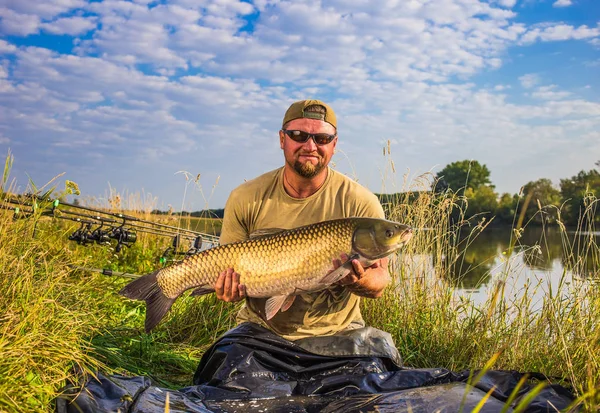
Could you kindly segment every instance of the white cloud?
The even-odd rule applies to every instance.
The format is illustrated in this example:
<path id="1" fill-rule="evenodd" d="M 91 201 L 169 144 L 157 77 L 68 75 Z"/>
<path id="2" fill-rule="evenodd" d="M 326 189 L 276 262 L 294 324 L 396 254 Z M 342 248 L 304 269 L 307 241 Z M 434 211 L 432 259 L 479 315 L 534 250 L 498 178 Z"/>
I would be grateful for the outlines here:
<path id="1" fill-rule="evenodd" d="M 571 93 L 567 91 L 558 91 L 556 85 L 550 85 L 546 86 L 542 86 L 538 87 L 535 91 L 531 93 L 531 96 L 537 99 L 546 100 L 561 100 L 570 97 Z"/>
<path id="2" fill-rule="evenodd" d="M 96 27 L 96 19 L 93 17 L 87 17 L 73 16 L 75 17 L 60 18 L 51 22 L 42 24 L 41 28 L 49 33 L 61 35 L 65 34 L 74 36 L 86 33 L 92 30 Z"/>
<path id="3" fill-rule="evenodd" d="M 531 88 L 536 85 L 540 82 L 540 78 L 538 74 L 532 74 L 526 74 L 518 78 L 522 86 L 523 87 L 527 89 Z"/>
<path id="4" fill-rule="evenodd" d="M 515 6 L 517 2 L 517 0 L 499 0 L 496 2 L 502 6 L 507 8 L 511 8 Z"/>
<path id="5" fill-rule="evenodd" d="M 50 20 L 64 13 L 68 13 L 86 6 L 87 2 L 83 0 L 56 0 L 50 1 L 28 0 L 3 0 L 0 4 L 0 33 L 11 35 L 27 36 L 38 32 L 43 22 Z"/>
<path id="6" fill-rule="evenodd" d="M 14 53 L 17 49 L 15 46 L 2 39 L 0 39 L 0 53 L 5 54 L 10 54 Z"/>
<path id="7" fill-rule="evenodd" d="M 557 8 L 562 7 L 568 7 L 572 5 L 573 4 L 572 0 L 557 0 L 553 3 L 553 7 Z"/>
<path id="8" fill-rule="evenodd" d="M 577 27 L 560 23 L 562 24 L 552 24 L 534 28 L 528 31 L 522 36 L 521 41 L 524 43 L 531 43 L 537 41 L 556 41 L 573 40 L 594 39 L 600 36 L 600 26 L 593 28 L 584 25 Z"/>
<path id="9" fill-rule="evenodd" d="M 162 177 L 180 169 L 200 168 L 203 173 L 227 174 L 218 208 L 233 185 L 281 163 L 276 131 L 289 102 L 310 96 L 323 98 L 334 106 L 340 121 L 340 147 L 357 166 L 362 183 L 372 174 L 377 184 L 380 148 L 390 136 L 401 145 L 395 164 L 428 168 L 464 157 L 475 158 L 504 173 L 493 178 L 524 182 L 538 177 L 508 177 L 517 162 L 538 156 L 541 147 L 560 151 L 544 153 L 547 165 L 564 165 L 558 155 L 577 153 L 589 156 L 579 138 L 600 129 L 600 105 L 576 96 L 576 92 L 563 89 L 550 68 L 543 71 L 544 86 L 538 73 L 528 73 L 518 78 L 531 103 L 521 104 L 510 77 L 491 78 L 479 87 L 479 75 L 493 75 L 509 59 L 508 48 L 539 41 L 597 40 L 598 28 L 557 23 L 530 26 L 516 21 L 516 1 L 441 0 L 436 2 L 383 0 L 376 5 L 366 0 L 336 0 L 309 2 L 261 0 L 251 4 L 239 0 L 105 1 L 88 3 L 66 0 L 47 3 L 30 0 L 11 3 L 9 19 L 0 21 L 0 26 L 24 35 L 40 32 L 77 35 L 91 31 L 84 39 L 74 41 L 74 54 L 61 54 L 39 47 L 19 47 L 0 39 L 0 51 L 12 55 L 0 64 L 0 119 L 4 143 L 9 139 L 18 158 L 56 160 L 56 165 L 76 164 L 76 172 L 91 185 L 102 185 L 113 169 L 135 190 L 149 183 L 169 192 L 173 185 Z M 563 172 L 548 166 L 548 176 Z M 32 162 L 31 172 L 44 172 Z"/>
<path id="10" fill-rule="evenodd" d="M 8 35 L 13 35 L 26 36 L 37 32 L 41 21 L 39 17 L 35 15 L 25 14 L 21 14 L 4 7 L 0 7 L 0 14 L 1 18 L 0 23 L 0 33 Z"/>
<path id="11" fill-rule="evenodd" d="M 54 0 L 50 1 L 30 0 L 3 0 L 1 5 L 16 12 L 24 14 L 35 15 L 43 19 L 50 19 L 60 14 L 65 13 L 71 10 L 84 7 L 88 3 L 84 0 Z"/>

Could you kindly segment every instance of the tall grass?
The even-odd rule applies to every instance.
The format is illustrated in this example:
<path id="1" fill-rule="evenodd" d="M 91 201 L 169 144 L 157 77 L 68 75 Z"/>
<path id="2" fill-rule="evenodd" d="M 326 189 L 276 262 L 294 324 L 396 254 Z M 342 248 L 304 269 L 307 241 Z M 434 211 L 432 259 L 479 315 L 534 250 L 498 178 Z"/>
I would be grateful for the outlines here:
<path id="1" fill-rule="evenodd" d="M 220 302 L 210 295 L 201 299 L 185 298 L 177 301 L 168 318 L 149 334 L 143 332 L 144 304 L 123 299 L 116 293 L 128 280 L 80 271 L 74 267 L 104 268 L 143 274 L 158 267 L 158 258 L 171 240 L 142 234 L 134 245 L 117 254 L 109 248 L 98 246 L 80 246 L 66 240 L 76 225 L 37 216 L 24 220 L 13 220 L 10 211 L 3 211 L 0 219 L 0 411 L 21 412 L 48 411 L 68 380 L 98 371 L 149 375 L 161 385 L 175 388 L 190 384 L 193 373 L 204 350 L 221 334 L 233 326 L 238 306 Z M 453 267 L 462 265 L 461 245 L 469 242 L 488 226 L 487 220 L 450 224 L 450 212 L 464 203 L 452 194 L 435 195 L 423 190 L 415 196 L 401 195 L 388 206 L 389 218 L 410 224 L 417 229 L 414 237 L 400 256 L 390 264 L 395 281 L 380 300 L 363 300 L 363 313 L 368 323 L 391 333 L 407 365 L 419 367 L 444 367 L 454 370 L 482 368 L 489 360 L 495 360 L 494 368 L 533 371 L 565 379 L 564 384 L 572 387 L 587 411 L 597 411 L 600 407 L 600 286 L 584 280 L 573 281 L 565 274 L 557 289 L 548 292 L 539 306 L 532 303 L 533 290 L 543 287 L 535 284 L 524 285 L 513 297 L 506 293 L 511 273 L 515 271 L 521 228 L 515 228 L 513 242 L 506 252 L 503 274 L 496 277 L 487 301 L 481 305 L 459 295 L 448 280 Z M 567 228 L 561 227 L 567 259 L 565 267 L 580 273 L 600 266 L 598 247 L 590 235 L 573 242 Z M 593 214 L 598 201 L 590 197 L 586 214 Z M 148 208 L 130 207 L 129 214 L 146 214 Z M 588 219 L 582 219 L 579 230 L 593 231 Z M 154 202 L 154 198 L 142 197 L 142 202 Z M 2 188 L 7 191 L 7 181 L 4 177 Z M 117 201 L 112 191 L 109 200 Z M 430 183 L 417 180 L 422 186 Z"/>
<path id="2" fill-rule="evenodd" d="M 393 285 L 380 300 L 364 300 L 363 311 L 367 323 L 392 333 L 406 365 L 420 367 L 445 367 L 453 370 L 478 369 L 499 353 L 494 368 L 542 373 L 558 379 L 564 385 L 573 389 L 586 411 L 600 411 L 600 286 L 589 279 L 572 279 L 565 269 L 556 289 L 542 283 L 528 283 L 510 295 L 505 292 L 519 268 L 517 262 L 525 246 L 519 246 L 519 239 L 525 228 L 514 227 L 512 244 L 504 253 L 505 260 L 501 274 L 495 276 L 486 301 L 478 304 L 467 295 L 458 295 L 450 282 L 452 267 L 462 265 L 461 244 L 470 242 L 488 225 L 485 220 L 467 222 L 459 219 L 457 224 L 450 222 L 450 211 L 465 204 L 452 193 L 438 195 L 422 190 L 414 200 L 407 194 L 401 195 L 388 206 L 389 218 L 413 225 L 418 230 L 400 257 L 392 262 Z M 598 277 L 600 268 L 599 247 L 594 241 L 593 214 L 599 200 L 591 198 L 576 232 L 585 234 L 573 241 L 564 225 L 560 225 L 566 259 L 563 266 L 579 274 L 594 268 Z M 547 289 L 540 303 L 533 303 L 533 297 L 537 289 Z M 540 244 L 529 248 L 542 249 L 545 243 L 540 239 Z"/>

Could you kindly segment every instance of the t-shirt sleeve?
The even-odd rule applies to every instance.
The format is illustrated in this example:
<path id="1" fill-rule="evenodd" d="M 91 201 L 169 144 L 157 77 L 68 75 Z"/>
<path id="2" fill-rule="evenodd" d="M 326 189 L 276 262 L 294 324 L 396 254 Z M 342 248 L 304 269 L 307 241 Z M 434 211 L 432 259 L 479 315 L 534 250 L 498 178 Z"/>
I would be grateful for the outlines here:
<path id="1" fill-rule="evenodd" d="M 244 221 L 244 215 L 241 204 L 237 202 L 237 196 L 235 192 L 232 192 L 225 205 L 223 222 L 220 237 L 220 244 L 222 245 L 246 240 L 248 238 L 247 225 Z"/>
<path id="2" fill-rule="evenodd" d="M 373 218 L 385 218 L 385 214 L 382 206 L 379 200 L 376 195 L 365 189 L 361 188 L 360 195 L 356 198 L 355 211 L 353 215 L 355 216 Z"/>

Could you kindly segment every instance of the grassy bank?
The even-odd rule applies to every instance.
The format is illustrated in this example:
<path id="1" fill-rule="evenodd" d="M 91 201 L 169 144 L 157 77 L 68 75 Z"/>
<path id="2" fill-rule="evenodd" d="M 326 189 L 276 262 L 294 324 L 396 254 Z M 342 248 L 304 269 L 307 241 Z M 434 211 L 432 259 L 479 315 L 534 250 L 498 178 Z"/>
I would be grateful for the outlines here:
<path id="1" fill-rule="evenodd" d="M 178 300 L 168 319 L 149 335 L 143 333 L 144 304 L 122 299 L 116 293 L 128 280 L 75 270 L 72 266 L 104 268 L 145 274 L 158 266 L 157 259 L 171 240 L 142 235 L 134 245 L 117 254 L 109 248 L 95 245 L 84 247 L 66 240 L 76 226 L 44 217 L 14 220 L 9 212 L 0 215 L 0 288 L 3 298 L 0 302 L 0 390 L 0 411 L 21 412 L 48 411 L 62 386 L 77 374 L 102 371 L 149 375 L 164 386 L 178 387 L 190 384 L 194 370 L 203 351 L 221 334 L 232 326 L 237 307 L 219 302 L 213 297 Z M 380 300 L 364 300 L 363 312 L 368 323 L 392 333 L 407 365 L 418 367 L 444 367 L 454 370 L 480 368 L 498 352 L 499 356 L 493 368 L 532 371 L 566 379 L 588 411 L 597 411 L 600 406 L 600 286 L 583 281 L 577 284 L 561 283 L 559 291 L 550 291 L 540 308 L 534 310 L 527 289 L 539 288 L 534 285 L 526 286 L 520 295 L 511 297 L 503 292 L 508 279 L 495 278 L 495 285 L 486 304 L 478 306 L 464 298 L 458 298 L 450 284 L 444 281 L 450 267 L 459 261 L 458 246 L 485 230 L 486 221 L 451 226 L 448 220 L 450 208 L 457 202 L 451 194 L 434 196 L 423 192 L 416 201 L 408 204 L 399 199 L 392 208 L 390 217 L 425 230 L 418 231 L 406 250 L 391 266 L 395 283 Z M 585 245 L 586 262 L 598 266 L 598 246 L 590 239 Z M 506 251 L 505 278 L 512 272 L 513 247 L 519 245 L 519 231 L 515 231 L 511 247 Z M 572 266 L 583 265 L 565 231 L 564 250 L 571 253 Z M 421 260 L 422 254 L 431 254 L 432 259 Z"/>
<path id="2" fill-rule="evenodd" d="M 495 276 L 486 302 L 477 305 L 466 295 L 459 296 L 447 280 L 450 268 L 465 259 L 459 252 L 462 244 L 470 242 L 490 224 L 484 220 L 453 224 L 449 222 L 451 207 L 457 203 L 453 196 L 421 193 L 419 199 L 410 206 L 400 198 L 390 213 L 392 219 L 410 223 L 417 228 L 427 228 L 427 231 L 418 231 L 403 255 L 392 264 L 393 288 L 389 288 L 382 299 L 364 301 L 363 312 L 367 323 L 390 332 L 407 365 L 422 367 L 442 366 L 454 370 L 481 367 L 497 353 L 498 359 L 492 368 L 528 372 L 540 372 L 574 390 L 586 412 L 600 411 L 600 286 L 597 279 L 578 279 L 570 277 L 565 270 L 557 288 L 553 290 L 543 283 L 528 283 L 509 295 L 506 288 L 519 270 L 516 263 L 520 255 L 533 252 L 543 254 L 545 246 L 543 237 L 537 245 L 524 246 L 519 243 L 524 230 L 517 216 L 510 245 L 503 253 L 505 257 L 500 274 Z M 599 248 L 594 237 L 595 227 L 584 222 L 591 222 L 599 200 L 590 197 L 589 205 L 577 231 L 585 233 L 574 242 L 566 228 L 560 225 L 566 267 L 577 273 L 595 273 L 595 278 L 600 276 Z M 532 301 L 536 289 L 548 289 L 540 303 Z M 418 259 L 424 251 L 429 252 L 426 260 Z"/>

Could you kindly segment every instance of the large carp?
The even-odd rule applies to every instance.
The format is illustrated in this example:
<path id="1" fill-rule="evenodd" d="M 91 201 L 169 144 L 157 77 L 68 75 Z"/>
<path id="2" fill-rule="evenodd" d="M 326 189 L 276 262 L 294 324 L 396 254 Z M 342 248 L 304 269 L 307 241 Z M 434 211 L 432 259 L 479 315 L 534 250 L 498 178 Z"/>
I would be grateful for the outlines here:
<path id="1" fill-rule="evenodd" d="M 188 257 L 176 264 L 163 268 L 134 280 L 119 292 L 128 298 L 147 301 L 145 327 L 147 332 L 156 326 L 168 311 L 176 299 L 186 290 L 194 288 L 193 296 L 214 292 L 214 287 L 219 274 L 228 268 L 233 268 L 240 276 L 240 284 L 245 285 L 247 297 L 271 297 L 266 302 L 265 313 L 268 320 L 279 311 L 287 311 L 298 294 L 323 290 L 345 277 L 352 269 L 351 259 L 358 259 L 363 266 L 369 266 L 375 261 L 387 256 L 401 248 L 412 236 L 411 228 L 402 224 L 382 219 L 354 217 L 327 221 L 287 230 L 275 229 L 262 230 L 252 234 L 249 240 L 218 246 Z M 343 253 L 350 258 L 334 271 L 332 266 L 333 259 L 339 259 Z"/>

